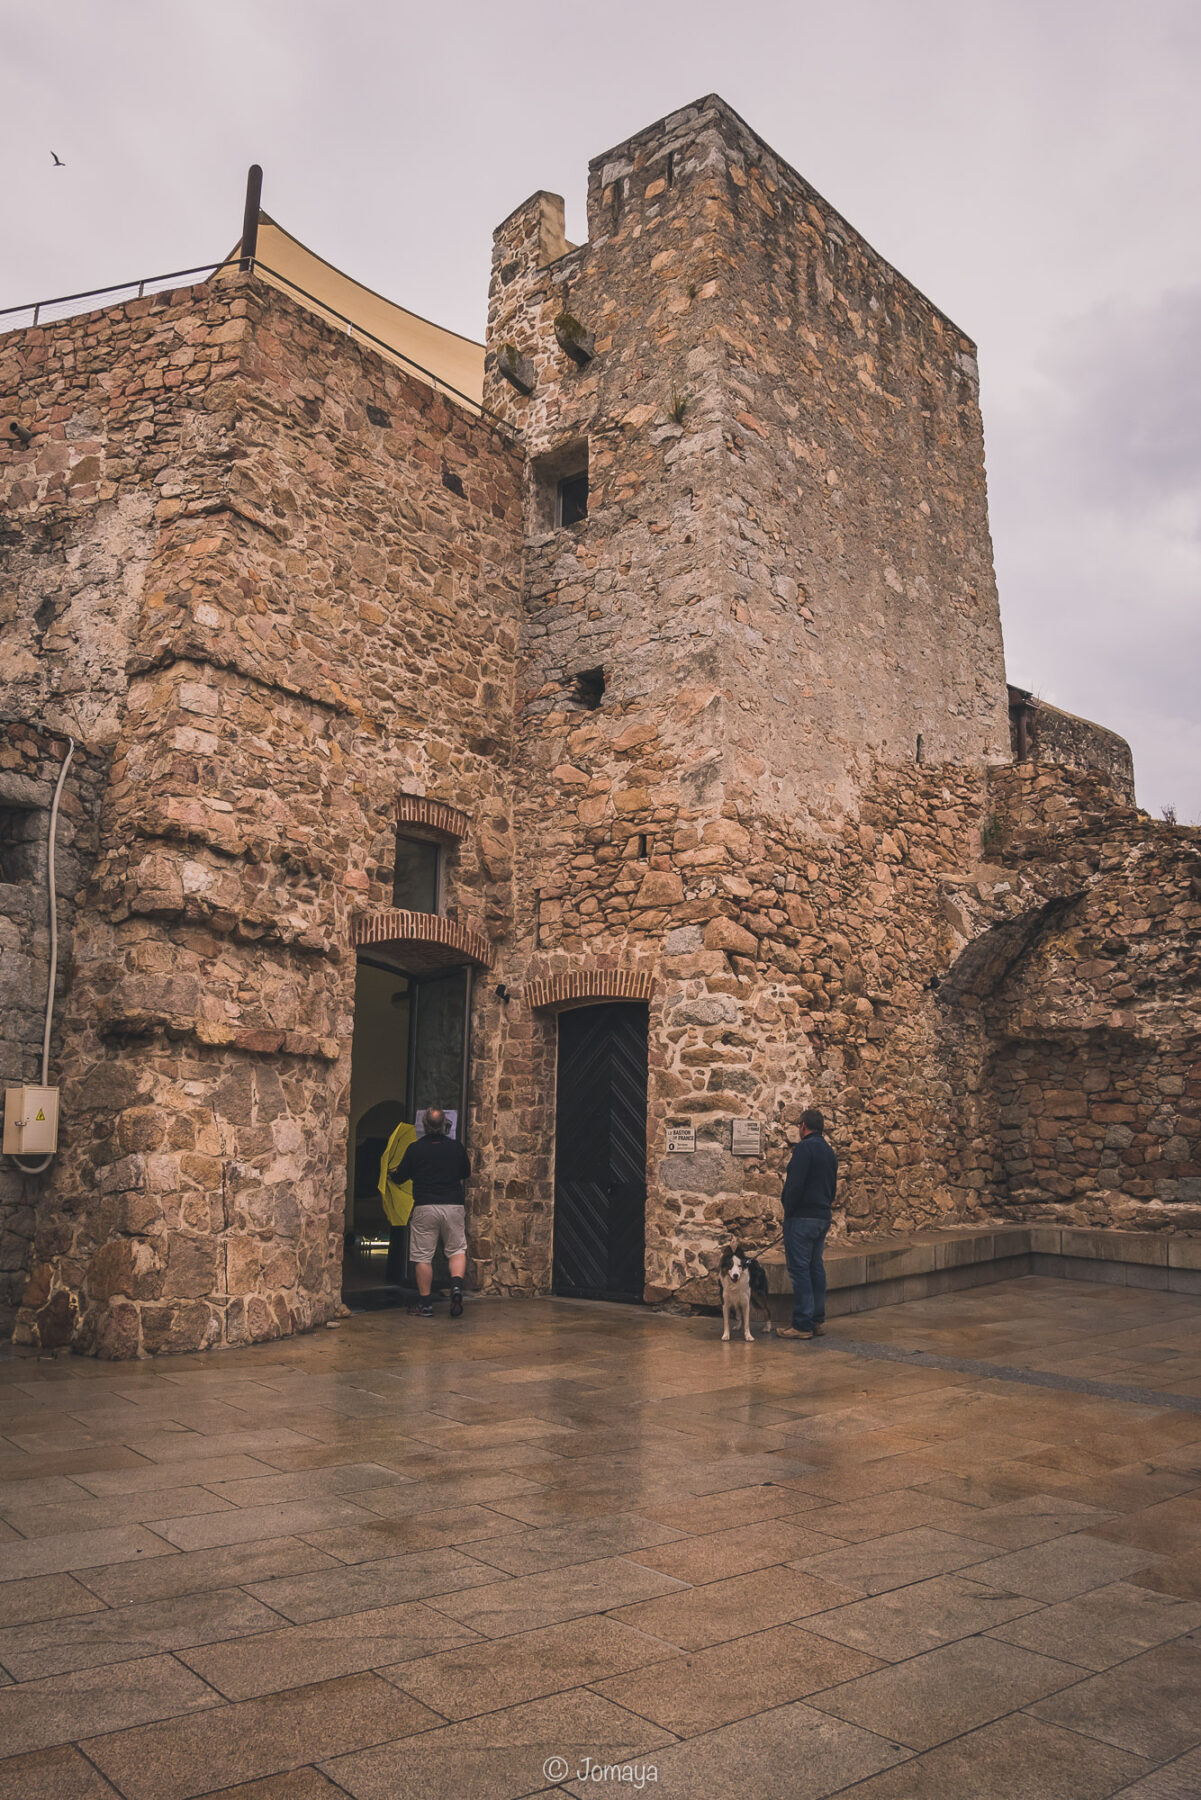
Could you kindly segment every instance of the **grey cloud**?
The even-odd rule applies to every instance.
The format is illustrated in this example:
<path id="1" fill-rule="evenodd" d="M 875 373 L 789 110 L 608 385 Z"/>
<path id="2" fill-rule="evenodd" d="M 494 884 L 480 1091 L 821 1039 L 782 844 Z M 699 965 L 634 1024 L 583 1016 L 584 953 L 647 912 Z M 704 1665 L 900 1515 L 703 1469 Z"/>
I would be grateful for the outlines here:
<path id="1" fill-rule="evenodd" d="M 1060 434 L 1061 453 L 1073 469 L 1083 498 L 1134 513 L 1171 504 L 1180 496 L 1198 500 L 1201 489 L 1201 289 L 1166 294 L 1157 304 L 1139 307 L 1108 305 L 1057 338 L 1063 349 L 1060 377 L 1066 414 Z"/>
<path id="2" fill-rule="evenodd" d="M 987 414 L 993 469 L 992 500 L 1011 675 L 1057 704 L 1099 719 L 1131 739 L 1142 802 L 1155 812 L 1171 802 L 1189 820 L 1201 819 L 1201 376 L 1196 347 L 1201 332 L 1201 288 L 1172 292 L 1151 304 L 1107 304 L 1059 328 L 1020 400 L 999 403 Z"/>

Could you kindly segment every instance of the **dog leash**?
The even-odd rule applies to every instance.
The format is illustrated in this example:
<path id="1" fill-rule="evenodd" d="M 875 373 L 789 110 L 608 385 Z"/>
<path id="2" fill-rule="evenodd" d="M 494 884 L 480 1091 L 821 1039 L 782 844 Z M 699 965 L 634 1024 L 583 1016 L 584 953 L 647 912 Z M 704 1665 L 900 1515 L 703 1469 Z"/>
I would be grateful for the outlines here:
<path id="1" fill-rule="evenodd" d="M 757 1257 L 762 1254 L 767 1250 L 773 1248 L 777 1245 L 782 1243 L 784 1235 L 782 1230 L 777 1236 L 761 1245 L 754 1248 L 752 1254 Z"/>

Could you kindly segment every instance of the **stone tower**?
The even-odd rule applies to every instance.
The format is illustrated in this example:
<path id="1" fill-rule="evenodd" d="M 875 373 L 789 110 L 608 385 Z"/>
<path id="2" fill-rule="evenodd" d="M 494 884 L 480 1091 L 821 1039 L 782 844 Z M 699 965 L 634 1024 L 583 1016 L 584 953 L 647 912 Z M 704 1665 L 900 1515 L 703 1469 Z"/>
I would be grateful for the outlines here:
<path id="1" fill-rule="evenodd" d="M 715 95 L 649 128 L 590 164 L 587 244 L 566 244 L 561 199 L 538 193 L 496 232 L 489 326 L 488 402 L 518 427 L 530 462 L 530 659 L 547 688 L 527 711 L 545 711 L 568 660 L 609 655 L 620 684 L 644 682 L 659 705 L 680 675 L 718 678 L 723 785 L 751 783 L 777 811 L 837 820 L 870 783 L 872 763 L 982 766 L 1009 758 L 1002 646 L 988 530 L 974 344 L 892 268 Z M 573 560 L 552 529 L 544 493 L 553 474 L 587 449 L 590 511 Z M 502 373 L 514 354 L 533 384 L 529 392 Z M 774 711 L 780 725 L 764 755 L 763 715 Z"/>
<path id="2" fill-rule="evenodd" d="M 1003 656 L 989 540 L 974 346 L 714 96 L 653 125 L 590 164 L 587 244 L 567 245 L 559 197 L 536 193 L 496 232 L 488 338 L 486 402 L 519 430 L 527 455 L 522 760 L 517 838 L 530 857 L 519 924 L 531 956 L 555 967 L 632 962 L 655 976 L 649 1144 L 664 1207 L 648 1209 L 648 1281 L 668 1289 L 702 1266 L 725 1222 L 756 1227 L 785 1144 L 773 1133 L 766 1162 L 740 1167 L 729 1154 L 732 1115 L 778 1120 L 807 1097 L 823 1097 L 857 1154 L 856 1215 L 913 1218 L 953 1204 L 928 1133 L 934 1012 L 924 988 L 939 956 L 939 873 L 958 868 L 981 838 L 985 770 L 1009 756 Z M 565 527 L 555 509 L 561 481 L 587 469 L 587 518 Z M 668 1121 L 699 1126 L 696 1156 L 660 1155 Z M 915 1115 L 899 1147 L 890 1110 L 904 1091 Z"/>

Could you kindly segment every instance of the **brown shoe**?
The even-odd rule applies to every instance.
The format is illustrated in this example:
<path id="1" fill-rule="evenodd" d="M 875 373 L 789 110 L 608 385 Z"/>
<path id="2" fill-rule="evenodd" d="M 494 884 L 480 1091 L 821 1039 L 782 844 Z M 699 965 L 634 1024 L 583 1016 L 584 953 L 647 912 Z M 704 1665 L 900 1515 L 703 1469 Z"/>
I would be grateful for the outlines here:
<path id="1" fill-rule="evenodd" d="M 826 1334 L 826 1327 L 824 1322 L 815 1323 L 814 1330 L 814 1335 L 821 1336 Z"/>
<path id="2" fill-rule="evenodd" d="M 800 1331 L 790 1326 L 779 1329 L 776 1334 L 779 1338 L 792 1339 L 811 1339 L 815 1333 L 811 1331 Z"/>

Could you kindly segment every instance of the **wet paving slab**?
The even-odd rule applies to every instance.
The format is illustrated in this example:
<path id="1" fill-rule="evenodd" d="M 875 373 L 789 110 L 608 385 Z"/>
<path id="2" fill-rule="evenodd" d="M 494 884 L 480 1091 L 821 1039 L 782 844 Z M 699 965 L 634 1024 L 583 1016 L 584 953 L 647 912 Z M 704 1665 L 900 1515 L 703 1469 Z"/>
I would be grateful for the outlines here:
<path id="1" fill-rule="evenodd" d="M 858 1800 L 1086 1800 L 1200 1792 L 1201 1603 L 1201 1402 L 1191 1390 L 1201 1358 L 1201 1301 L 1177 1295 L 1030 1278 L 836 1320 L 820 1341 L 721 1343 L 719 1321 L 569 1301 L 471 1299 L 462 1320 L 368 1311 L 299 1340 L 131 1366 L 9 1352 L 0 1360 L 0 1800 L 194 1800 L 218 1794 L 252 1800 L 597 1792 L 598 1778 L 677 1796 L 856 1796 Z"/>

